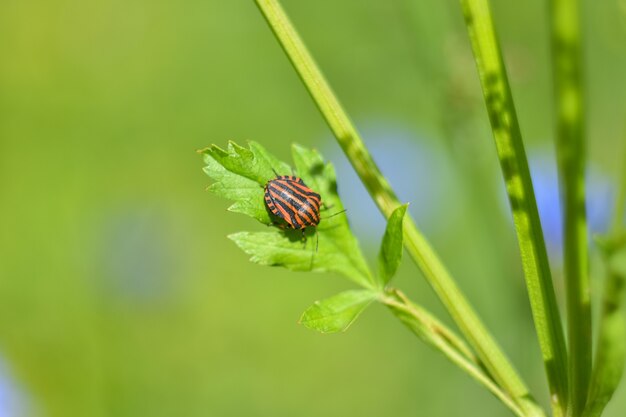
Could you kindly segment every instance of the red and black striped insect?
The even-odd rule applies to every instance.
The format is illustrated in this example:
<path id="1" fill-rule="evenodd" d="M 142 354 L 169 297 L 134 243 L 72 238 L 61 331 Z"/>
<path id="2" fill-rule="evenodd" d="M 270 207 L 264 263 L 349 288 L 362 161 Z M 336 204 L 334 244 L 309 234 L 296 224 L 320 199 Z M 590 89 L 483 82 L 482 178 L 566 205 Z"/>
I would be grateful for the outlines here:
<path id="1" fill-rule="evenodd" d="M 305 232 L 307 227 L 317 227 L 321 221 L 320 210 L 322 203 L 320 194 L 319 194 L 308 187 L 301 178 L 294 176 L 283 176 L 276 174 L 276 178 L 269 181 L 265 186 L 264 191 L 264 196 L 267 207 L 272 214 L 285 221 L 285 226 L 288 228 L 302 231 L 302 237 L 305 241 Z M 328 217 L 332 217 L 346 211 L 343 210 Z M 319 243 L 319 235 L 317 235 L 316 250 Z"/>
<path id="2" fill-rule="evenodd" d="M 264 192 L 265 203 L 272 214 L 282 219 L 286 222 L 286 227 L 298 230 L 302 230 L 303 238 L 306 227 L 317 227 L 320 221 L 321 196 L 306 185 L 301 178 L 294 176 L 277 176 L 277 178 L 271 180 L 265 185 Z"/>

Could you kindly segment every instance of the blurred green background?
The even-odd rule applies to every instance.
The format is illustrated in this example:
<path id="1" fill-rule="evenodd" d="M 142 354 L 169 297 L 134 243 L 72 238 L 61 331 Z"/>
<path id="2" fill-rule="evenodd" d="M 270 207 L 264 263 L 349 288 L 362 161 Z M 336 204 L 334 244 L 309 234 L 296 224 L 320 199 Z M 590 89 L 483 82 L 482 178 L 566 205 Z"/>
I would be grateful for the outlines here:
<path id="1" fill-rule="evenodd" d="M 319 335 L 296 324 L 299 314 L 315 300 L 351 286 L 337 276 L 296 273 L 253 265 L 225 236 L 235 231 L 264 228 L 248 218 L 226 212 L 227 203 L 203 191 L 209 183 L 195 150 L 215 142 L 256 140 L 286 160 L 291 142 L 317 147 L 338 166 L 340 187 L 350 219 L 367 253 L 375 255 L 383 221 L 358 183 L 316 109 L 251 0 L 1 0 L 0 5 L 0 417 L 169 416 L 505 416 L 508 410 L 434 351 L 424 346 L 383 308 L 374 306 L 344 335 Z M 479 85 L 457 1 L 284 0 L 285 7 L 403 200 L 411 201 L 414 216 L 540 400 L 546 402 L 545 380 L 530 315 L 516 246 Z M 559 294 L 561 290 L 557 207 L 552 150 L 553 127 L 546 2 L 535 0 L 519 3 L 492 1 L 535 179 Z M 592 229 L 601 232 L 609 215 L 623 147 L 626 85 L 626 1 L 583 1 L 587 91 Z M 396 284 L 447 320 L 444 312 L 412 263 L 406 259 Z M 626 384 L 622 384 L 606 416 L 621 416 L 626 406 Z M 594 290 L 602 279 L 594 272 Z"/>

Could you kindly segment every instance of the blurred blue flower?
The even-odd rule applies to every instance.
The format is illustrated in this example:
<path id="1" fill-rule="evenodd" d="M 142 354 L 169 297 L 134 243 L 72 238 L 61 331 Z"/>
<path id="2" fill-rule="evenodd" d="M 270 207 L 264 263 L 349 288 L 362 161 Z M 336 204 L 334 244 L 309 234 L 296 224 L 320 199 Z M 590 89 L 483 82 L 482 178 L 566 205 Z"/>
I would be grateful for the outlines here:
<path id="1" fill-rule="evenodd" d="M 173 237 L 168 234 L 168 219 L 158 207 L 128 207 L 109 213 L 109 218 L 105 221 L 101 247 L 102 269 L 99 274 L 104 278 L 103 283 L 105 291 L 119 299 L 125 299 L 129 301 L 149 303 L 166 299 L 171 295 L 173 288 L 176 248 L 172 246 Z"/>
<path id="2" fill-rule="evenodd" d="M 546 147 L 529 150 L 528 155 L 529 163 L 541 221 L 548 250 L 552 258 L 558 258 L 562 251 L 563 240 L 562 235 L 562 214 L 559 194 L 558 175 L 555 152 L 553 148 Z M 614 197 L 614 183 L 593 164 L 588 164 L 586 172 L 586 206 L 590 236 L 597 233 L 602 233 L 606 231 L 611 217 Z M 504 188 L 502 186 L 503 200 L 506 201 Z M 508 211 L 508 202 L 503 205 Z"/>
<path id="3" fill-rule="evenodd" d="M 7 368 L 0 357 L 0 417 L 18 417 L 26 415 L 26 401 L 23 394 L 10 378 Z"/>
<path id="4" fill-rule="evenodd" d="M 398 195 L 400 201 L 411 203 L 409 210 L 416 220 L 421 229 L 428 233 L 435 231 L 437 227 L 445 227 L 445 218 L 451 205 L 449 200 L 457 194 L 450 190 L 455 186 L 452 175 L 453 171 L 445 149 L 440 145 L 400 124 L 387 122 L 365 123 L 361 130 L 363 138 L 375 161 Z M 385 221 L 338 145 L 334 141 L 327 153 L 336 168 L 340 195 L 347 210 L 353 231 L 364 242 L 376 241 L 384 233 Z"/>

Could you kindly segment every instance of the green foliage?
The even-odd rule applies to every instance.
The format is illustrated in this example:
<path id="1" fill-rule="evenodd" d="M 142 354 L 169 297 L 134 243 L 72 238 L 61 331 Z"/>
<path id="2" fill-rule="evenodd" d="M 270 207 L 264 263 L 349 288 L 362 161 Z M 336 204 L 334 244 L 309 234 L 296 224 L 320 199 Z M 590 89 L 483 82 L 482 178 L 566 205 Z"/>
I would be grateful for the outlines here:
<path id="1" fill-rule="evenodd" d="M 295 145 L 291 148 L 295 166 L 295 171 L 287 164 L 278 160 L 257 143 L 251 141 L 248 149 L 231 142 L 226 152 L 214 145 L 201 151 L 206 163 L 204 170 L 214 181 L 208 189 L 217 195 L 235 201 L 228 210 L 245 214 L 269 226 L 278 221 L 266 208 L 263 196 L 265 184 L 276 176 L 274 170 L 280 175 L 288 175 L 294 172 L 311 188 L 321 194 L 323 205 L 320 224 L 315 230 L 307 230 L 304 245 L 301 232 L 294 230 L 282 230 L 277 227 L 271 231 L 259 232 L 241 232 L 229 236 L 239 247 L 251 256 L 251 261 L 263 265 L 282 266 L 295 271 L 329 271 L 336 272 L 363 286 L 372 286 L 372 276 L 357 241 L 350 230 L 346 216 L 342 214 L 325 219 L 325 218 L 344 209 L 338 196 L 334 168 L 325 162 L 318 152 Z"/>
<path id="2" fill-rule="evenodd" d="M 315 251 L 315 236 L 309 236 L 305 246 L 301 240 L 301 233 L 297 231 L 286 230 L 284 231 L 260 232 L 241 232 L 232 234 L 228 237 L 235 242 L 242 250 L 251 256 L 250 260 L 261 265 L 270 266 L 281 266 L 294 271 L 336 272 L 358 283 L 366 285 L 367 279 L 345 253 L 340 250 L 331 237 L 319 230 L 319 249 Z"/>
<path id="3" fill-rule="evenodd" d="M 377 166 L 347 113 L 340 103 L 280 4 L 279 0 L 255 0 L 257 5 L 311 96 L 359 177 L 384 216 L 388 218 L 400 203 L 392 188 Z M 462 292 L 448 270 L 425 237 L 417 228 L 411 217 L 407 216 L 404 222 L 404 239 L 406 249 L 440 299 L 463 334 L 474 349 L 490 375 L 523 410 L 528 416 L 541 416 L 545 414 L 531 396 L 526 385 Z"/>
<path id="4" fill-rule="evenodd" d="M 413 303 L 397 289 L 385 287 L 394 276 L 401 261 L 403 249 L 403 226 L 408 204 L 396 207 L 390 214 L 379 252 L 378 275 L 373 276 L 348 226 L 346 216 L 337 216 L 321 222 L 316 231 L 320 247 L 315 251 L 302 244 L 302 235 L 300 231 L 275 228 L 271 231 L 259 232 L 239 232 L 229 236 L 242 250 L 251 255 L 251 261 L 263 265 L 284 267 L 296 271 L 333 271 L 346 277 L 365 288 L 349 290 L 316 302 L 303 313 L 299 322 L 306 327 L 324 333 L 344 332 L 374 300 L 388 306 L 393 313 L 424 342 L 439 351 L 448 359 L 494 394 L 517 415 L 524 415 L 516 403 L 491 377 L 481 362 L 463 340 L 426 310 Z M 209 188 L 212 192 L 235 201 L 230 210 L 244 213 L 268 225 L 274 220 L 269 213 L 260 214 L 265 208 L 262 187 L 275 175 L 272 168 L 278 166 L 290 172 L 292 168 L 273 157 L 258 144 L 251 142 L 249 150 L 230 142 L 228 152 L 213 146 L 202 151 L 206 163 L 205 172 L 215 181 Z M 320 193 L 325 203 L 340 211 L 342 206 L 337 193 L 336 179 L 332 165 L 326 164 L 318 152 L 294 145 L 292 149 L 296 172 L 308 185 Z M 307 235 L 309 242 L 313 236 L 310 231 Z"/>
<path id="5" fill-rule="evenodd" d="M 389 220 L 380 251 L 377 277 L 371 273 L 344 219 L 320 224 L 318 234 L 320 249 L 315 253 L 305 252 L 297 232 L 276 230 L 268 233 L 241 232 L 230 236 L 258 264 L 280 266 L 299 271 L 335 271 L 363 286 L 366 290 L 350 290 L 314 304 L 302 315 L 301 324 L 322 332 L 344 331 L 374 299 L 386 304 L 400 320 L 425 342 L 439 350 L 451 361 L 498 397 L 510 410 L 521 416 L 543 416 L 544 412 L 535 402 L 524 383 L 456 285 L 446 268 L 410 218 L 404 219 L 407 206 L 401 206 L 389 184 L 379 171 L 358 133 L 277 0 L 256 0 L 257 4 L 350 161 L 381 211 Z M 570 344 L 573 354 L 568 367 L 567 351 L 526 155 L 512 95 L 492 18 L 488 0 L 461 0 L 515 224 L 532 311 L 551 393 L 550 397 L 555 417 L 567 414 L 578 417 L 584 404 L 589 371 L 589 325 L 576 327 L 578 320 L 588 322 L 589 314 L 587 299 L 585 213 L 579 208 L 585 194 L 582 185 L 584 160 L 580 114 L 574 116 L 575 131 L 560 135 L 560 176 L 566 180 L 566 254 L 568 287 L 568 310 L 570 317 Z M 204 152 L 213 160 L 207 162 L 207 173 L 218 182 L 211 190 L 236 202 L 229 209 L 247 214 L 269 225 L 274 221 L 263 205 L 262 193 L 253 189 L 272 178 L 266 169 L 280 163 L 254 143 L 249 150 L 231 144 L 227 152 L 214 147 Z M 612 313 L 620 304 L 611 298 L 606 298 L 598 354 L 589 402 L 599 414 L 611 395 L 621 374 L 611 370 L 610 366 L 623 366 L 623 334 L 615 330 L 622 324 Z M 470 346 L 423 309 L 411 302 L 400 291 L 385 287 L 396 272 L 402 256 L 403 244 L 456 322 Z M 293 157 L 298 174 L 329 203 L 339 211 L 342 205 L 337 196 L 334 173 L 316 152 L 294 146 Z M 618 293 L 624 282 L 609 278 L 607 291 Z M 579 153 L 570 161 L 563 160 L 571 148 Z M 576 78 L 569 87 L 580 88 Z M 568 107 L 563 99 L 558 106 Z"/>
<path id="6" fill-rule="evenodd" d="M 322 333 L 332 333 L 345 331 L 358 317 L 367 307 L 370 303 L 378 297 L 379 293 L 375 291 L 364 289 L 366 290 L 351 290 L 343 292 L 329 298 L 316 302 L 304 312 L 300 320 L 301 324 L 308 328 L 316 330 Z"/>
<path id="7" fill-rule="evenodd" d="M 212 193 L 234 201 L 228 210 L 248 215 L 271 227 L 278 219 L 269 212 L 264 203 L 264 185 L 278 175 L 295 173 L 311 188 L 321 194 L 323 204 L 322 219 L 316 230 L 307 230 L 304 243 L 301 231 L 274 227 L 271 231 L 234 233 L 229 236 L 242 250 L 251 256 L 250 261 L 267 266 L 281 266 L 294 271 L 335 272 L 366 288 L 346 291 L 316 303 L 305 311 L 300 321 L 306 327 L 325 333 L 345 331 L 372 301 L 381 296 L 382 287 L 393 277 L 401 260 L 402 250 L 402 222 L 408 205 L 400 206 L 391 215 L 382 243 L 379 262 L 381 275 L 375 281 L 383 284 L 376 289 L 374 278 L 344 215 L 331 215 L 342 211 L 343 207 L 338 195 L 335 172 L 331 164 L 325 163 L 319 152 L 294 145 L 291 150 L 296 170 L 273 156 L 257 143 L 250 142 L 248 149 L 230 142 L 226 151 L 215 145 L 200 151 L 204 156 L 205 165 L 204 172 L 215 181 L 208 188 Z"/>
<path id="8" fill-rule="evenodd" d="M 241 176 L 235 175 L 226 169 L 212 158 L 207 157 L 205 159 L 207 166 L 203 169 L 216 181 L 207 189 L 216 194 L 235 201 L 228 209 L 229 211 L 246 214 L 265 224 L 270 224 L 271 220 L 268 213 L 264 208 L 254 202 L 260 198 L 263 198 L 263 191 L 256 182 Z"/>
<path id="9" fill-rule="evenodd" d="M 346 291 L 324 300 L 318 301 L 305 311 L 300 321 L 306 327 L 325 333 L 345 331 L 372 301 L 384 297 L 383 288 L 395 274 L 401 261 L 403 248 L 403 221 L 409 204 L 398 207 L 391 213 L 381 245 L 379 257 L 379 275 L 374 278 L 354 236 L 351 232 L 345 215 L 333 216 L 324 221 L 326 210 L 322 212 L 322 220 L 316 230 L 308 230 L 303 244 L 301 231 L 275 227 L 269 231 L 235 233 L 229 236 L 242 250 L 251 256 L 250 261 L 267 266 L 281 266 L 294 271 L 336 272 L 365 288 Z M 325 163 L 319 152 L 294 145 L 292 149 L 295 170 L 273 156 L 257 143 L 252 142 L 245 148 L 231 142 L 226 151 L 214 145 L 201 151 L 206 165 L 203 171 L 215 181 L 207 188 L 215 194 L 234 201 L 228 210 L 245 214 L 271 227 L 277 219 L 266 209 L 263 194 L 264 185 L 278 174 L 296 173 L 310 187 L 320 193 L 324 207 L 332 207 L 332 213 L 340 212 L 343 206 L 337 193 L 336 177 L 332 165 Z M 437 336 L 433 332 L 440 333 L 443 326 L 426 326 L 423 330 L 427 341 Z M 419 317 L 430 317 L 425 311 Z"/>
<path id="10" fill-rule="evenodd" d="M 379 281 L 383 286 L 387 284 L 395 274 L 402 258 L 403 248 L 403 221 L 409 204 L 401 206 L 394 210 L 388 220 L 379 255 Z"/>
<path id="11" fill-rule="evenodd" d="M 265 224 L 271 224 L 270 215 L 262 203 L 263 199 L 263 185 L 274 176 L 272 169 L 276 169 L 279 172 L 290 172 L 289 166 L 282 163 L 268 155 L 266 151 L 258 144 L 251 144 L 250 149 L 244 148 L 230 141 L 226 151 L 214 145 L 201 151 L 205 156 L 204 160 L 206 164 L 204 171 L 215 181 L 208 189 L 215 194 L 234 201 L 234 204 L 229 207 L 230 211 L 248 215 Z"/>
<path id="12" fill-rule="evenodd" d="M 234 233 L 229 236 L 242 250 L 251 256 L 250 261 L 267 266 L 281 266 L 294 271 L 337 272 L 365 288 L 373 289 L 379 283 L 379 292 L 395 273 L 400 263 L 402 255 L 403 221 L 408 205 L 398 206 L 390 217 L 381 246 L 379 260 L 380 275 L 375 279 L 350 229 L 345 215 L 332 215 L 342 211 L 343 207 L 338 195 L 335 171 L 331 164 L 325 163 L 319 152 L 295 145 L 291 149 L 296 170 L 273 156 L 257 143 L 251 141 L 248 149 L 231 142 L 226 151 L 214 145 L 201 151 L 206 164 L 204 171 L 215 181 L 207 188 L 215 194 L 234 201 L 228 210 L 248 215 L 267 225 L 272 225 L 278 221 L 266 208 L 263 195 L 265 184 L 279 174 L 295 173 L 311 188 L 320 193 L 323 201 L 320 225 L 314 230 L 307 230 L 303 241 L 301 231 L 275 227 L 272 231 Z M 356 318 L 354 302 L 357 295 L 371 294 L 372 291 L 343 293 L 307 310 L 302 322 L 309 327 L 321 329 L 324 325 L 321 315 L 330 314 L 329 323 L 335 323 L 334 312 L 341 312 L 341 317 L 353 317 L 341 330 Z"/>

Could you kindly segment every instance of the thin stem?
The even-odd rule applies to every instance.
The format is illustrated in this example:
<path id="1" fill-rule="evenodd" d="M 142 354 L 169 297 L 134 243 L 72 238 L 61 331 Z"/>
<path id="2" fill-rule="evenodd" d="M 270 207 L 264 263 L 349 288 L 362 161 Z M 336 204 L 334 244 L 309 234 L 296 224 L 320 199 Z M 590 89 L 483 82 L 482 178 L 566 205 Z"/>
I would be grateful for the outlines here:
<path id="1" fill-rule="evenodd" d="M 277 0 L 255 0 L 268 23 L 334 134 L 341 147 L 382 213 L 388 218 L 400 202 L 374 162 L 356 129 L 329 86 Z M 468 302 L 443 264 L 425 238 L 418 230 L 409 215 L 404 222 L 405 245 L 408 251 L 436 293 L 495 381 L 516 403 L 524 412 L 525 416 L 543 416 L 543 412 L 533 399 L 520 377 Z"/>
<path id="2" fill-rule="evenodd" d="M 579 10 L 578 0 L 551 0 L 552 51 L 553 65 L 554 101 L 557 124 L 556 147 L 558 158 L 559 182 L 563 206 L 563 251 L 568 327 L 569 359 L 568 368 L 568 416 L 579 417 L 584 409 L 591 371 L 592 337 L 589 277 L 588 242 L 586 217 L 584 172 L 585 156 L 580 37 Z"/>
<path id="3" fill-rule="evenodd" d="M 624 170 L 615 207 L 614 218 L 609 236 L 602 247 L 607 271 L 602 306 L 596 350 L 586 406 L 583 417 L 599 417 L 614 393 L 622 378 L 624 366 L 626 359 L 626 302 L 625 298 L 626 286 L 626 240 L 624 234 L 624 210 L 626 203 L 626 152 L 623 159 Z M 626 149 L 626 139 L 624 145 L 624 152 Z"/>
<path id="4" fill-rule="evenodd" d="M 502 58 L 488 0 L 461 0 L 467 27 L 479 75 L 510 203 L 518 239 L 531 307 L 550 388 L 552 404 L 555 415 L 562 415 L 565 409 L 567 394 L 567 365 L 565 342 L 540 221 L 525 151 L 505 67 Z"/>
<path id="5" fill-rule="evenodd" d="M 622 377 L 625 362 L 626 350 L 626 329 L 624 297 L 626 286 L 626 271 L 622 268 L 616 267 L 613 253 L 606 258 L 607 270 L 606 280 L 602 302 L 602 308 L 594 366 L 585 410 L 583 416 L 588 417 L 599 417 L 613 395 Z M 622 263 L 625 255 L 622 247 Z"/>
<path id="6" fill-rule="evenodd" d="M 611 227 L 612 233 L 617 234 L 623 232 L 624 226 L 624 217 L 626 209 L 626 138 L 625 138 L 622 145 L 623 149 L 623 156 L 621 185 L 618 192 Z"/>
<path id="7" fill-rule="evenodd" d="M 481 363 L 472 350 L 467 345 L 463 339 L 425 310 L 422 308 L 416 305 L 401 291 L 395 288 L 391 288 L 386 291 L 395 297 L 406 306 L 410 306 L 413 312 L 418 314 L 424 323 L 436 334 L 440 336 L 444 339 L 461 354 L 467 359 L 477 365 L 482 367 Z"/>
<path id="8" fill-rule="evenodd" d="M 427 344 L 443 353 L 448 359 L 463 370 L 479 383 L 489 390 L 513 412 L 518 416 L 525 417 L 524 413 L 514 401 L 485 373 L 480 364 L 462 340 L 440 322 L 427 312 L 410 301 L 404 294 L 397 290 L 390 290 L 389 295 L 382 300 L 406 326 L 410 328 L 415 334 Z"/>

